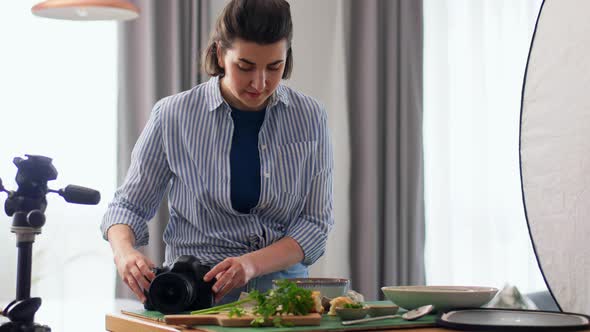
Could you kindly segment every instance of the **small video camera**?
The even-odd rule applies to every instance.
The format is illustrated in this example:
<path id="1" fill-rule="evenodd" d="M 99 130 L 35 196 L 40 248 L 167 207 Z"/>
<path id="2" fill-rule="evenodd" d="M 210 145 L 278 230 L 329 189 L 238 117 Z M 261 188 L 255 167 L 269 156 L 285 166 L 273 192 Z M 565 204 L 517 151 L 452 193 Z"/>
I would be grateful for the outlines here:
<path id="1" fill-rule="evenodd" d="M 188 311 L 210 308 L 213 303 L 213 296 L 212 287 L 215 281 L 205 282 L 203 279 L 206 273 L 211 270 L 209 266 L 201 265 L 195 256 L 184 255 L 177 258 L 171 266 L 153 269 L 156 276 L 152 281 L 148 289 L 144 291 L 147 299 L 143 306 L 147 310 L 154 310 L 166 314 L 178 313 Z"/>

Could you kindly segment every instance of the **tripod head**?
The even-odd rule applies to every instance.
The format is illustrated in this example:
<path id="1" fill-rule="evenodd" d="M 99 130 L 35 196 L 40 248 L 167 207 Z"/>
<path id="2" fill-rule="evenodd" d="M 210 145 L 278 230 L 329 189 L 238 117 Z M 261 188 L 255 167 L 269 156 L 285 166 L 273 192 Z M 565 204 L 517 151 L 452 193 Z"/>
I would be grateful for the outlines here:
<path id="1" fill-rule="evenodd" d="M 8 194 L 4 208 L 7 215 L 13 217 L 11 231 L 16 234 L 18 252 L 17 271 L 17 290 L 16 298 L 4 309 L 3 313 L 11 322 L 0 325 L 0 332 L 47 332 L 52 330 L 47 326 L 42 326 L 34 323 L 34 316 L 41 304 L 41 297 L 30 298 L 30 293 L 32 257 L 32 245 L 36 235 L 41 233 L 41 228 L 45 225 L 46 218 L 44 213 L 47 206 L 46 193 L 56 193 L 63 197 L 67 202 L 79 204 L 98 204 L 100 200 L 100 193 L 95 190 L 75 185 L 69 185 L 62 189 L 56 190 L 49 189 L 47 183 L 57 178 L 58 172 L 52 164 L 52 158 L 36 155 L 25 155 L 27 159 L 17 157 L 12 160 L 18 170 L 15 180 L 18 186 L 16 192 L 5 189 L 0 178 L 0 191 Z"/>
<path id="2" fill-rule="evenodd" d="M 94 190 L 74 185 L 68 185 L 66 188 L 58 190 L 52 190 L 48 188 L 48 181 L 56 179 L 58 173 L 56 169 L 52 164 L 52 159 L 47 157 L 36 155 L 26 155 L 27 159 L 16 157 L 13 161 L 18 170 L 15 178 L 18 188 L 15 192 L 8 191 L 3 187 L 0 179 L 0 191 L 5 191 L 8 195 L 5 204 L 5 211 L 8 216 L 12 216 L 17 212 L 23 212 L 27 213 L 28 225 L 17 225 L 23 227 L 31 226 L 29 227 L 39 228 L 43 226 L 45 222 L 44 212 L 47 206 L 46 195 L 49 192 L 57 193 L 63 197 L 67 202 L 81 204 L 97 204 L 100 200 L 100 193 Z"/>

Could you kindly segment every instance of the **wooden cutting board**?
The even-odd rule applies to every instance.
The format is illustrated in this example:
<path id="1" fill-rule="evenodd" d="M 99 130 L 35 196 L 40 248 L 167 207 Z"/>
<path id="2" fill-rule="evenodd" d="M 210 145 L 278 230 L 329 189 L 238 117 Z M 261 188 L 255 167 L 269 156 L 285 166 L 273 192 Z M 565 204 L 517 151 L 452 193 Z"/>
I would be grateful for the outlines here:
<path id="1" fill-rule="evenodd" d="M 216 325 L 226 327 L 250 327 L 254 317 L 250 315 L 245 315 L 241 317 L 230 317 L 226 314 L 214 314 L 210 315 L 165 315 L 164 320 L 166 324 L 177 325 Z M 286 316 L 282 317 L 283 322 L 297 326 L 319 326 L 321 322 L 321 315 L 315 313 L 301 316 Z M 272 319 L 271 319 L 267 326 L 272 326 Z"/>
<path id="2" fill-rule="evenodd" d="M 319 324 L 315 321 L 315 325 L 293 327 L 288 329 L 293 331 L 322 332 L 345 332 L 366 331 L 407 329 L 416 328 L 427 328 L 435 326 L 436 315 L 432 314 L 415 321 L 407 321 L 399 319 L 391 319 L 366 323 L 358 325 L 345 326 L 341 325 L 341 320 L 336 316 L 331 316 L 323 315 Z M 123 326 L 121 322 L 129 323 L 124 318 L 128 316 L 159 323 L 163 327 L 167 328 L 174 327 L 180 331 L 234 332 L 236 329 L 232 327 L 217 326 L 217 318 L 215 318 L 214 325 L 202 324 L 192 325 L 187 329 L 180 326 L 186 326 L 182 323 L 175 325 L 164 323 L 165 319 L 165 315 L 155 311 L 142 310 L 122 310 L 123 318 L 107 315 L 107 325 L 116 326 Z M 263 331 L 270 332 L 277 331 L 275 332 L 285 331 L 285 328 L 276 328 L 272 327 L 256 328 L 250 326 L 251 316 L 247 321 L 247 325 L 238 327 L 244 332 L 259 332 Z M 113 329 L 108 331 L 122 332 L 127 331 L 156 331 L 152 328 L 147 329 L 139 324 L 134 325 L 126 325 L 127 327 L 123 329 Z M 391 303 L 387 301 L 373 301 L 366 303 L 376 305 L 384 305 Z M 423 331 L 427 332 L 435 330 L 429 329 Z"/>

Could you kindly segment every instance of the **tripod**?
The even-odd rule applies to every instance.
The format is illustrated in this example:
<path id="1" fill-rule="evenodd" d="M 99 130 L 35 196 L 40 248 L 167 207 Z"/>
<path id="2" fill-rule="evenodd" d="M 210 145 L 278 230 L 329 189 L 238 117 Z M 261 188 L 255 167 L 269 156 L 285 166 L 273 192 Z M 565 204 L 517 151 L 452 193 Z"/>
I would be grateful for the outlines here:
<path id="1" fill-rule="evenodd" d="M 16 234 L 18 255 L 17 262 L 17 286 L 16 299 L 11 302 L 4 310 L 4 314 L 11 321 L 0 326 L 0 332 L 16 331 L 37 332 L 50 332 L 51 330 L 49 326 L 34 323 L 34 316 L 41 305 L 42 301 L 39 297 L 30 297 L 32 259 L 32 245 L 36 235 L 41 233 L 41 227 L 34 227 L 33 225 L 43 225 L 45 221 L 45 216 L 41 210 L 34 210 L 29 212 L 21 211 L 14 213 L 11 231 Z"/>
<path id="2" fill-rule="evenodd" d="M 7 215 L 13 217 L 11 230 L 16 236 L 18 254 L 17 261 L 17 281 L 16 298 L 3 310 L 3 315 L 9 318 L 10 322 L 0 325 L 0 332 L 51 332 L 50 326 L 41 325 L 34 322 L 34 317 L 41 305 L 42 301 L 40 297 L 30 297 L 32 262 L 32 247 L 36 235 L 41 234 L 41 230 L 46 220 L 44 212 L 48 203 L 45 197 L 48 192 L 59 193 L 67 202 L 81 204 L 97 204 L 100 200 L 100 193 L 94 190 L 74 185 L 69 185 L 57 191 L 48 189 L 47 181 L 57 179 L 57 171 L 51 163 L 51 159 L 43 156 L 26 155 L 29 159 L 14 158 L 14 163 L 18 169 L 16 180 L 18 187 L 16 192 L 5 190 L 0 179 L 0 192 L 5 192 L 9 195 L 5 203 L 5 211 Z"/>

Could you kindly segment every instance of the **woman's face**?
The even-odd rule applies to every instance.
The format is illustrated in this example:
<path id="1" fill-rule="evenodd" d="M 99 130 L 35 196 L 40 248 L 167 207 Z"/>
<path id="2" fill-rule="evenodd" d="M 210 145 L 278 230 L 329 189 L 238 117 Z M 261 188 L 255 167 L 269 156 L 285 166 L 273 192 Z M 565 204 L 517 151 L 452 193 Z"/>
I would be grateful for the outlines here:
<path id="1" fill-rule="evenodd" d="M 287 52 L 287 43 L 285 39 L 272 44 L 263 45 L 236 38 L 231 47 L 223 52 L 219 46 L 217 56 L 220 66 L 224 69 L 225 73 L 221 80 L 221 87 L 222 95 L 230 105 L 241 110 L 257 111 L 263 109 L 280 82 L 284 71 Z"/>

